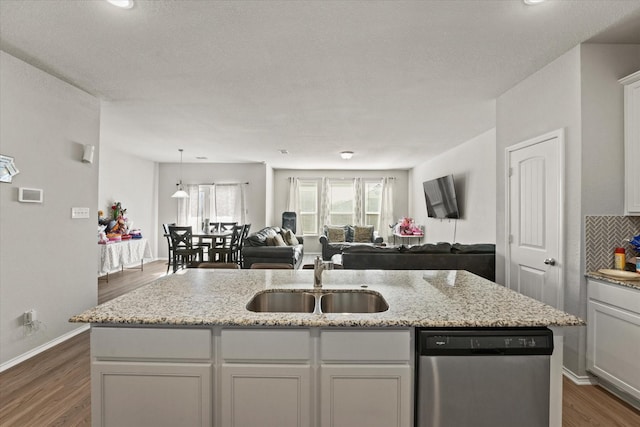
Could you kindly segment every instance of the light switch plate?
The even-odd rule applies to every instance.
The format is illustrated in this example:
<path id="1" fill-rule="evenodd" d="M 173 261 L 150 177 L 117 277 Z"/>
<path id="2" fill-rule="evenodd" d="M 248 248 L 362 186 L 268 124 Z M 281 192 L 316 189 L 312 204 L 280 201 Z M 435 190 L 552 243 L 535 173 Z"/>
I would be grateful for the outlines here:
<path id="1" fill-rule="evenodd" d="M 86 219 L 90 218 L 90 209 L 86 207 L 72 207 L 71 214 L 72 219 Z"/>

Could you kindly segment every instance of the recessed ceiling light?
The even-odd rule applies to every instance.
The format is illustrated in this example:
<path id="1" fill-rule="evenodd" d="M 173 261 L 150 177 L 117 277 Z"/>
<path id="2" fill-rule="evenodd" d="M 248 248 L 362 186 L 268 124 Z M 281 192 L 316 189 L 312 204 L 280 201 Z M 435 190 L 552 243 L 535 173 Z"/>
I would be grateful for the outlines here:
<path id="1" fill-rule="evenodd" d="M 523 2 L 527 5 L 536 5 L 544 2 L 546 0 L 523 0 Z"/>
<path id="2" fill-rule="evenodd" d="M 344 151 L 340 153 L 340 154 L 342 158 L 343 159 L 347 160 L 351 159 L 354 153 L 355 152 L 349 151 Z"/>
<path id="3" fill-rule="evenodd" d="M 134 1 L 132 0 L 106 0 L 106 1 L 115 6 L 120 8 L 127 9 L 131 9 L 134 5 Z"/>
<path id="4" fill-rule="evenodd" d="M 290 154 L 289 153 L 287 149 L 286 149 L 280 149 L 279 152 L 284 155 Z"/>

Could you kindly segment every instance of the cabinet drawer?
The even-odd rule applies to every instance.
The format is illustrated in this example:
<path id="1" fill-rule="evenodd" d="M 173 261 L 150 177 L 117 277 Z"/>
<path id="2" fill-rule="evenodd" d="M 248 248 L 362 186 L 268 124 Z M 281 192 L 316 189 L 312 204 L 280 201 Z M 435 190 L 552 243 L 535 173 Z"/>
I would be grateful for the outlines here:
<path id="1" fill-rule="evenodd" d="M 599 281 L 588 279 L 588 299 L 603 302 L 608 305 L 620 308 L 631 312 L 640 315 L 640 290 L 615 284 L 605 283 Z"/>
<path id="2" fill-rule="evenodd" d="M 409 329 L 401 330 L 360 330 L 356 331 L 338 330 L 321 330 L 321 359 L 325 361 L 409 361 L 411 352 L 411 333 Z"/>
<path id="3" fill-rule="evenodd" d="M 223 360 L 228 361 L 232 360 L 245 361 L 308 361 L 311 356 L 311 348 L 310 331 L 306 329 L 284 329 L 280 330 L 250 329 L 223 329 L 221 333 L 221 352 Z"/>
<path id="4" fill-rule="evenodd" d="M 210 360 L 212 353 L 212 335 L 210 329 L 173 329 L 151 328 L 127 328 L 93 327 L 91 331 L 91 345 L 92 357 L 99 359 L 142 359 L 169 360 L 173 359 L 188 360 Z"/>

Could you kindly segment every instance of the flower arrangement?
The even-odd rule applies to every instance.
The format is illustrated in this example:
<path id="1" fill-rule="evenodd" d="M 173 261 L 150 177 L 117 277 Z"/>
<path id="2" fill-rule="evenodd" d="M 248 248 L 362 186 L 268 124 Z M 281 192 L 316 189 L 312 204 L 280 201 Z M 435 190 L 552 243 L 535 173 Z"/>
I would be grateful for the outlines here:
<path id="1" fill-rule="evenodd" d="M 397 229 L 397 233 L 401 235 L 416 235 L 418 236 L 424 234 L 421 228 L 415 225 L 414 219 L 409 217 L 402 217 L 396 225 Z"/>

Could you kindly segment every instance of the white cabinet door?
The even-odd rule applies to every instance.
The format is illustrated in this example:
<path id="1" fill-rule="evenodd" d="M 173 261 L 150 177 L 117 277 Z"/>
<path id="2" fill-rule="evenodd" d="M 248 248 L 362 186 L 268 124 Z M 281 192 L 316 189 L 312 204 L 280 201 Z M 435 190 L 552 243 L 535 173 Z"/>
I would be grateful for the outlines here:
<path id="1" fill-rule="evenodd" d="M 292 364 L 288 365 L 278 364 L 230 364 L 222 364 L 221 373 L 221 415 L 223 427 L 311 427 L 311 366 L 307 364 L 301 365 Z"/>
<path id="2" fill-rule="evenodd" d="M 409 365 L 323 365 L 320 369 L 321 397 L 320 408 L 321 427 L 409 427 L 411 420 L 411 370 Z"/>
<path id="3" fill-rule="evenodd" d="M 640 400 L 640 312 L 640 291 L 615 285 L 611 285 L 589 280 L 588 285 L 589 298 L 588 305 L 587 340 L 587 369 L 596 375 Z"/>
<path id="4" fill-rule="evenodd" d="M 157 363 L 135 362 L 107 362 L 93 361 L 92 366 L 92 425 L 106 427 L 185 427 L 189 426 L 198 427 L 211 426 L 211 388 L 212 369 L 211 364 L 201 363 Z"/>
<path id="5" fill-rule="evenodd" d="M 635 73 L 620 80 L 621 83 L 625 85 L 625 103 L 624 107 L 625 113 L 625 208 L 627 215 L 640 215 L 640 168 L 638 168 L 637 162 L 640 157 L 640 71 Z"/>

